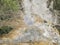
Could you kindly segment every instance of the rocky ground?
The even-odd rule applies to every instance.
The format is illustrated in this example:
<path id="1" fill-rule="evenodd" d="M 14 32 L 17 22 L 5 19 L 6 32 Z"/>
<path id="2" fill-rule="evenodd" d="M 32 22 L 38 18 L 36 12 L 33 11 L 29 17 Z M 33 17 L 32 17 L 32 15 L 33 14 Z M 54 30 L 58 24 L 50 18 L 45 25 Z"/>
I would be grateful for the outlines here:
<path id="1" fill-rule="evenodd" d="M 52 20 L 54 19 L 51 16 L 53 15 L 50 14 L 51 12 L 46 7 L 44 8 L 44 6 L 46 6 L 46 5 L 44 5 L 43 7 L 41 3 L 45 4 L 46 3 L 46 0 L 38 0 L 38 1 L 34 0 L 32 1 L 32 8 L 33 10 L 30 10 L 31 9 L 31 2 L 29 0 L 25 0 L 23 3 L 24 4 L 25 8 L 24 8 L 24 12 L 20 11 L 18 13 L 19 16 L 18 16 L 18 18 L 14 18 L 15 19 L 9 20 L 8 22 L 6 21 L 4 22 L 7 25 L 7 24 L 13 26 L 14 28 L 9 34 L 2 36 L 2 38 L 0 37 L 0 45 L 60 45 L 60 36 L 59 33 L 56 27 L 54 27 L 53 22 Z M 26 4 L 28 3 L 29 5 Z M 28 2 L 26 3 L 26 2 Z M 40 2 L 42 2 L 40 3 Z M 31 12 L 33 12 L 31 13 Z M 41 7 L 42 6 L 42 7 Z M 41 8 L 40 7 L 41 7 Z M 40 10 L 39 10 L 40 9 Z M 44 9 L 44 10 L 43 9 Z M 50 13 L 49 12 L 50 12 Z M 48 16 L 49 15 L 49 16 Z M 50 17 L 50 18 L 49 18 Z"/>

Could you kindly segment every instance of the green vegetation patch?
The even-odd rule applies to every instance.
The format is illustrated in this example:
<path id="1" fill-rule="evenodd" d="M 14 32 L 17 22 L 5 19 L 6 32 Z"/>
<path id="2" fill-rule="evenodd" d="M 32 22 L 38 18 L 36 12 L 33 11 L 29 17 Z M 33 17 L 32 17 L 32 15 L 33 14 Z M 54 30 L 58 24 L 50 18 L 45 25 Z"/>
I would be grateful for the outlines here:
<path id="1" fill-rule="evenodd" d="M 1 27 L 0 28 L 0 35 L 7 34 L 13 29 L 12 27 L 8 26 L 3 26 Z"/>
<path id="2" fill-rule="evenodd" d="M 0 0 L 0 21 L 7 20 L 5 19 L 10 20 L 8 19 L 13 18 L 14 14 L 15 16 L 18 11 L 19 9 L 20 4 L 19 6 L 19 1 L 17 0 Z"/>
<path id="3" fill-rule="evenodd" d="M 18 0 L 0 0 L 0 12 L 4 12 L 2 13 L 9 12 L 14 11 L 14 12 L 18 10 L 19 8 L 19 4 Z"/>
<path id="4" fill-rule="evenodd" d="M 1 21 L 5 20 L 9 20 L 9 19 L 13 17 L 9 15 L 7 15 L 3 16 L 5 15 L 0 15 L 0 19 Z"/>

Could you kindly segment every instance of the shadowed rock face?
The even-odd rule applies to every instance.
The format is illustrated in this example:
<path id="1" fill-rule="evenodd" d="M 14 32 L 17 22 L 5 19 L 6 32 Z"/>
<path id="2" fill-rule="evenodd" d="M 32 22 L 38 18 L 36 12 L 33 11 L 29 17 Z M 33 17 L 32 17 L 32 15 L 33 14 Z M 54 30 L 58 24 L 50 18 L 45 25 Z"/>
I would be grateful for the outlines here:
<path id="1" fill-rule="evenodd" d="M 60 10 L 60 0 L 55 0 L 53 6 L 54 9 L 56 10 Z"/>
<path id="2" fill-rule="evenodd" d="M 59 25 L 55 25 L 55 26 L 58 30 L 60 33 L 60 26 Z"/>
<path id="3" fill-rule="evenodd" d="M 59 22 L 60 18 L 60 0 L 48 0 L 47 3 L 48 5 L 47 6 L 52 13 L 52 14 L 54 21 L 53 23 L 56 25 L 60 25 L 60 20 Z"/>

